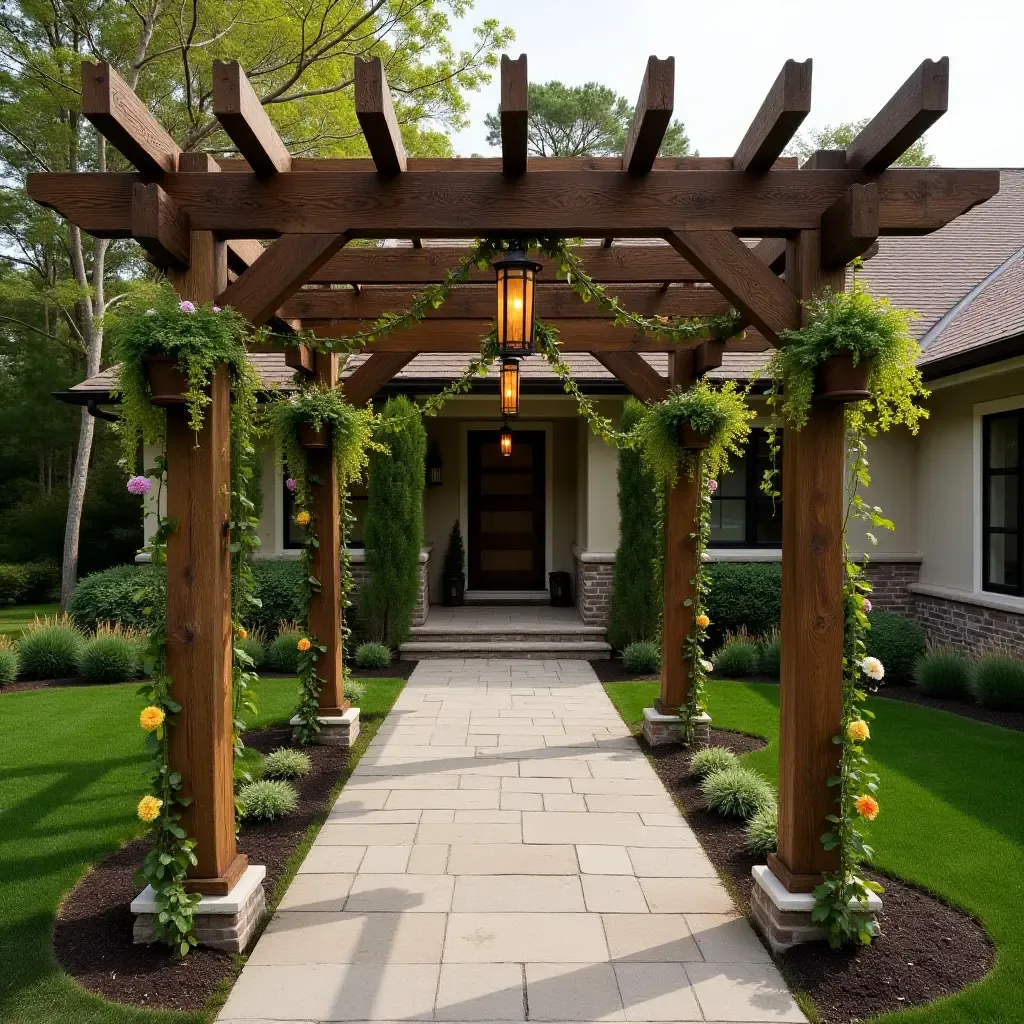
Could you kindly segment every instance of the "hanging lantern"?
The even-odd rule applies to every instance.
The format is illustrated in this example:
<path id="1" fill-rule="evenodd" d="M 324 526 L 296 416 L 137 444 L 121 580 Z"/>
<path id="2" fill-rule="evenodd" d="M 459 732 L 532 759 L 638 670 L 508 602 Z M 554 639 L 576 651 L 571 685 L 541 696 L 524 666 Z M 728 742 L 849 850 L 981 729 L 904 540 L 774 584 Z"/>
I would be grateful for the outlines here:
<path id="1" fill-rule="evenodd" d="M 519 409 L 519 399 L 520 385 L 519 364 L 517 359 L 503 359 L 500 369 L 501 411 L 504 417 L 518 415 Z"/>
<path id="2" fill-rule="evenodd" d="M 500 452 L 503 457 L 510 457 L 512 453 L 512 433 L 507 423 L 503 427 L 500 436 Z"/>
<path id="3" fill-rule="evenodd" d="M 500 354 L 507 356 L 525 355 L 534 352 L 534 299 L 536 275 L 541 268 L 540 264 L 528 259 L 522 250 L 510 250 L 503 259 L 493 264 L 497 278 L 497 338 Z"/>

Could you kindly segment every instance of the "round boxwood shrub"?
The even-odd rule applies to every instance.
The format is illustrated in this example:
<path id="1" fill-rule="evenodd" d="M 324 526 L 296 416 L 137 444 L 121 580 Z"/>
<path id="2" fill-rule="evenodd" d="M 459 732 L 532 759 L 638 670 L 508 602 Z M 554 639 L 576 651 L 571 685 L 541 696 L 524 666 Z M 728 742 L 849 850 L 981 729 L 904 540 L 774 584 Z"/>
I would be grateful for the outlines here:
<path id="1" fill-rule="evenodd" d="M 739 766 L 735 766 L 713 772 L 703 780 L 701 787 L 708 808 L 722 815 L 749 819 L 775 802 L 775 793 L 769 782 L 756 772 Z"/>
<path id="2" fill-rule="evenodd" d="M 712 645 L 721 645 L 727 632 L 736 633 L 743 629 L 755 636 L 767 633 L 778 627 L 780 619 L 781 599 L 781 567 L 779 563 L 759 562 L 719 562 L 706 566 L 711 580 L 707 603 L 707 612 L 711 620 L 709 632 Z"/>
<path id="3" fill-rule="evenodd" d="M 291 779 L 308 775 L 311 769 L 311 762 L 308 754 L 295 748 L 282 747 L 266 755 L 263 764 L 263 774 L 266 779 Z"/>
<path id="4" fill-rule="evenodd" d="M 246 612 L 245 621 L 250 630 L 261 630 L 265 636 L 274 636 L 282 622 L 293 622 L 302 620 L 304 609 L 301 595 L 302 579 L 302 565 L 298 559 L 268 559 L 255 561 L 252 566 L 255 595 L 262 603 L 261 607 L 252 607 Z"/>
<path id="5" fill-rule="evenodd" d="M 270 821 L 292 814 L 298 807 L 298 793 L 289 782 L 282 780 L 262 779 L 244 785 L 238 790 L 237 798 L 241 808 L 241 816 L 244 821 Z"/>
<path id="6" fill-rule="evenodd" d="M 266 648 L 265 665 L 268 670 L 283 673 L 293 674 L 297 673 L 298 657 L 297 642 L 303 634 L 298 626 L 293 622 L 282 622 L 275 638 Z"/>
<path id="7" fill-rule="evenodd" d="M 0 686 L 14 682 L 18 673 L 18 655 L 16 646 L 11 638 L 4 634 L 0 634 Z"/>
<path id="8" fill-rule="evenodd" d="M 85 646 L 85 636 L 67 615 L 40 620 L 28 627 L 18 644 L 19 671 L 22 678 L 30 680 L 64 678 L 77 675 L 79 663 Z"/>
<path id="9" fill-rule="evenodd" d="M 757 644 L 744 632 L 737 635 L 727 635 L 725 642 L 713 658 L 716 675 L 725 678 L 750 676 L 757 672 L 759 664 L 759 652 Z"/>
<path id="10" fill-rule="evenodd" d="M 140 668 L 141 639 L 125 631 L 120 627 L 108 628 L 97 631 L 95 636 L 86 641 L 79 662 L 79 671 L 90 683 L 105 684 L 121 683 L 135 678 Z"/>
<path id="11" fill-rule="evenodd" d="M 971 688 L 977 703 L 986 708 L 1012 710 L 1024 710 L 1024 663 L 1007 654 L 993 653 L 984 656 L 978 661 L 973 674 Z"/>
<path id="12" fill-rule="evenodd" d="M 898 614 L 878 610 L 870 612 L 869 619 L 871 627 L 866 636 L 867 654 L 879 659 L 884 667 L 886 683 L 896 685 L 910 685 L 914 680 L 917 663 L 925 654 L 927 649 L 925 632 L 919 624 Z"/>
<path id="13" fill-rule="evenodd" d="M 690 761 L 690 772 L 702 780 L 714 772 L 738 766 L 738 758 L 733 752 L 722 746 L 712 746 L 703 749 L 694 754 Z"/>
<path id="14" fill-rule="evenodd" d="M 763 858 L 777 851 L 778 811 L 777 802 L 773 801 L 771 804 L 756 812 L 747 824 L 745 832 L 745 847 L 751 853 Z"/>
<path id="15" fill-rule="evenodd" d="M 388 646 L 382 643 L 374 642 L 367 642 L 358 646 L 354 658 L 354 662 L 357 668 L 368 670 L 381 670 L 387 668 L 391 661 L 391 652 Z"/>
<path id="16" fill-rule="evenodd" d="M 661 653 L 659 647 L 655 642 L 648 640 L 640 640 L 627 645 L 622 652 L 623 667 L 634 673 L 650 674 L 659 671 Z"/>
<path id="17" fill-rule="evenodd" d="M 965 656 L 952 650 L 935 650 L 927 653 L 917 664 L 915 675 L 916 686 L 928 696 L 950 699 L 967 699 L 970 695 L 971 664 Z"/>
<path id="18" fill-rule="evenodd" d="M 758 643 L 758 656 L 759 672 L 763 675 L 775 679 L 779 679 L 781 675 L 781 637 L 778 630 L 774 630 L 760 639 Z"/>
<path id="19" fill-rule="evenodd" d="M 68 605 L 68 613 L 81 628 L 95 630 L 103 623 L 120 623 L 125 626 L 148 628 L 151 622 L 143 613 L 144 608 L 157 605 L 164 600 L 164 579 L 162 571 L 157 574 L 150 565 L 120 565 L 86 576 L 78 582 Z"/>

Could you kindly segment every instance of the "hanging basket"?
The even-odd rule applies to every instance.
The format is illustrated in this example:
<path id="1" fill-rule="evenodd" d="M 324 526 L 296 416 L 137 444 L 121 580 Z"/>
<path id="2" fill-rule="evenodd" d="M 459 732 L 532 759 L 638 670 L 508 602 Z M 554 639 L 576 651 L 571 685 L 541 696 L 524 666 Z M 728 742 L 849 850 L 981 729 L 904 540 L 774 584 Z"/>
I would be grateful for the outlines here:
<path id="1" fill-rule="evenodd" d="M 307 449 L 324 449 L 328 447 L 329 441 L 328 428 L 325 426 L 317 430 L 311 424 L 305 423 L 301 423 L 298 429 L 299 442 L 302 448 Z"/>
<path id="2" fill-rule="evenodd" d="M 151 355 L 144 358 L 144 366 L 151 393 L 150 400 L 153 405 L 162 407 L 185 404 L 184 394 L 188 386 L 186 377 L 174 357 L 166 355 Z"/>
<path id="3" fill-rule="evenodd" d="M 697 451 L 707 449 L 711 443 L 711 435 L 699 432 L 688 423 L 682 422 L 680 425 L 680 443 L 682 448 L 686 450 Z"/>
<path id="4" fill-rule="evenodd" d="M 824 401 L 840 403 L 849 403 L 861 401 L 870 397 L 868 383 L 871 367 L 867 360 L 862 360 L 854 366 L 851 352 L 838 352 L 827 358 L 818 369 L 815 390 L 815 397 Z"/>

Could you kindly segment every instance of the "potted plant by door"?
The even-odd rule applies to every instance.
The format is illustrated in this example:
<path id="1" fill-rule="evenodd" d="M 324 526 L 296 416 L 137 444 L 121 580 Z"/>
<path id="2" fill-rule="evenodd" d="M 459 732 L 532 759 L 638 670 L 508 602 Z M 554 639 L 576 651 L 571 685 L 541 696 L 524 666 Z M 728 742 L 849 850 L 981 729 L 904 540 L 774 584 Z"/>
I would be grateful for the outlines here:
<path id="1" fill-rule="evenodd" d="M 450 534 L 443 567 L 443 603 L 447 606 L 460 606 L 464 603 L 465 581 L 464 569 L 465 565 L 465 551 L 459 521 L 455 520 Z"/>

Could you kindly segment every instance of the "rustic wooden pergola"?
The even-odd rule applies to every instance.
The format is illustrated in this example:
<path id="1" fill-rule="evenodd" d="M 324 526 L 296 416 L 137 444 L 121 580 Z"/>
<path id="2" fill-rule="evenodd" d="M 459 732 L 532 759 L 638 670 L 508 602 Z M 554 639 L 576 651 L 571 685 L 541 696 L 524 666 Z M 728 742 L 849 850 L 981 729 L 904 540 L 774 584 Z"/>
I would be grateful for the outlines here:
<path id="1" fill-rule="evenodd" d="M 355 61 L 355 106 L 372 159 L 293 159 L 236 62 L 214 63 L 213 110 L 244 160 L 183 152 L 108 64 L 83 65 L 82 111 L 135 168 L 133 172 L 33 174 L 28 194 L 94 236 L 135 238 L 186 299 L 232 306 L 253 322 L 343 337 L 386 310 L 407 307 L 416 286 L 440 280 L 467 250 L 421 244 L 421 239 L 542 234 L 605 240 L 586 249 L 586 266 L 598 281 L 621 283 L 624 304 L 644 314 L 702 316 L 737 308 L 750 329 L 723 349 L 763 349 L 801 322 L 801 301 L 825 287 L 842 290 L 848 261 L 869 251 L 879 236 L 932 232 L 997 193 L 997 171 L 890 167 L 947 108 L 948 60 L 924 61 L 845 150 L 816 152 L 802 167 L 780 155 L 810 110 L 811 62 L 787 61 L 732 157 L 657 158 L 673 108 L 674 60 L 650 57 L 622 158 L 527 160 L 527 67 L 525 55 L 501 64 L 501 158 L 407 159 L 381 63 Z M 235 845 L 231 739 L 228 380 L 219 372 L 198 445 L 182 410 L 168 408 L 168 513 L 178 524 L 168 543 L 167 664 L 182 711 L 171 733 L 171 761 L 192 799 L 183 824 L 198 843 L 192 889 L 209 895 L 227 893 L 246 866 Z M 770 867 L 790 892 L 807 892 L 835 862 L 819 842 L 834 797 L 825 780 L 836 771 L 841 714 L 844 419 L 842 405 L 815 403 L 807 427 L 787 437 L 784 453 L 781 733 L 778 852 Z M 538 285 L 537 312 L 560 329 L 563 350 L 590 352 L 634 394 L 650 402 L 721 363 L 723 344 L 710 337 L 682 342 L 635 336 L 585 305 L 547 268 Z M 493 277 L 479 273 L 423 324 L 381 339 L 343 385 L 349 401 L 363 404 L 419 352 L 475 352 L 494 312 Z M 681 644 L 693 625 L 685 602 L 695 571 L 696 483 L 683 477 L 669 495 L 666 511 L 663 674 L 659 711 L 674 714 L 686 698 L 688 680 Z M 330 454 L 311 469 L 321 481 L 313 498 L 322 541 L 313 570 L 324 584 L 310 611 L 310 629 L 327 645 L 321 708 L 327 716 L 343 707 L 339 602 L 338 486 Z M 338 383 L 338 356 L 292 347 L 289 363 L 327 385 Z M 344 248 L 358 238 L 412 239 L 412 248 Z M 669 377 L 662 377 L 640 353 L 669 351 Z M 669 246 L 611 244 L 644 237 L 666 240 Z"/>

